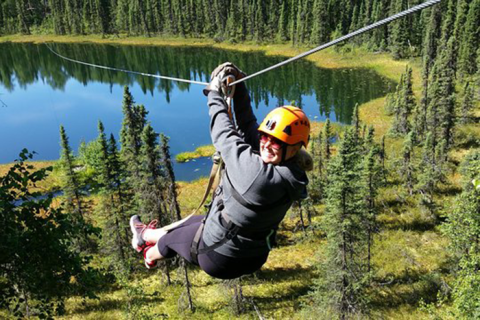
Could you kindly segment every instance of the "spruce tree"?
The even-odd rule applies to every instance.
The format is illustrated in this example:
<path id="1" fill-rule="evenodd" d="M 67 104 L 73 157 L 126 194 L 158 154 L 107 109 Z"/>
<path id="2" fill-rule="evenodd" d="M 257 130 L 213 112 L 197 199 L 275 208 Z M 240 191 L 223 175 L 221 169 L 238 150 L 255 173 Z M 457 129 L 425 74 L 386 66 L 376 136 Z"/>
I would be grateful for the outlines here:
<path id="1" fill-rule="evenodd" d="M 479 68 L 476 62 L 477 54 L 478 49 L 480 45 L 480 0 L 473 0 L 470 4 L 466 21 L 464 28 L 464 35 L 460 47 L 459 60 L 460 68 L 460 72 L 466 75 L 473 75 Z"/>
<path id="2" fill-rule="evenodd" d="M 412 87 L 412 70 L 408 65 L 405 72 L 402 76 L 395 95 L 394 117 L 394 121 L 392 125 L 392 132 L 395 134 L 405 135 L 410 131 L 411 127 L 409 118 L 416 105 Z"/>
<path id="3" fill-rule="evenodd" d="M 314 0 L 313 5 L 313 23 L 311 35 L 310 39 L 310 43 L 315 45 L 319 45 L 328 42 L 331 32 L 329 24 L 328 5 L 328 1 L 324 0 Z"/>
<path id="4" fill-rule="evenodd" d="M 173 168 L 168 143 L 168 139 L 169 138 L 162 134 L 160 136 L 161 146 L 160 144 L 162 159 L 162 164 L 165 169 L 168 194 L 168 200 L 170 203 L 169 209 L 172 215 L 172 220 L 181 220 L 181 215 L 180 208 L 178 203 L 177 196 L 178 196 Z M 191 286 L 188 274 L 188 270 L 185 262 L 182 258 L 181 266 L 183 269 L 185 283 L 184 283 L 186 291 L 188 306 L 192 312 L 194 308 L 191 296 Z"/>
<path id="5" fill-rule="evenodd" d="M 277 41 L 283 42 L 287 40 L 288 36 L 288 29 L 287 31 L 288 25 L 288 0 L 282 0 L 280 8 L 280 15 L 278 21 L 277 33 L 276 37 Z"/>
<path id="6" fill-rule="evenodd" d="M 61 150 L 61 154 L 59 162 L 59 166 L 61 171 L 61 188 L 63 192 L 64 200 L 62 204 L 66 212 L 71 215 L 72 220 L 76 227 L 82 230 L 81 237 L 72 240 L 74 244 L 75 250 L 86 253 L 90 253 L 95 250 L 96 246 L 94 236 L 98 233 L 98 229 L 92 227 L 87 221 L 87 216 L 90 206 L 88 202 L 84 201 L 83 189 L 75 166 L 75 158 L 69 144 L 69 141 L 63 125 L 60 126 Z"/>
<path id="7" fill-rule="evenodd" d="M 165 197 L 165 176 L 164 169 L 161 162 L 162 160 L 160 149 L 158 142 L 158 135 L 153 129 L 150 124 L 147 124 L 144 129 L 142 135 L 143 144 L 141 150 L 141 156 L 143 164 L 142 168 L 142 172 L 141 201 L 141 206 L 149 218 L 149 220 L 157 219 L 163 227 L 164 226 L 174 221 L 171 218 L 166 216 Z"/>
<path id="8" fill-rule="evenodd" d="M 124 227 L 126 223 L 126 217 L 122 214 L 123 209 L 120 201 L 122 201 L 121 197 L 116 198 L 116 190 L 119 186 L 116 185 L 115 172 L 112 160 L 113 155 L 110 152 L 109 144 L 107 140 L 102 122 L 99 120 L 98 127 L 99 134 L 98 141 L 101 147 L 100 152 L 102 163 L 98 177 L 102 186 L 101 192 L 102 198 L 98 206 L 100 212 L 105 220 L 105 225 L 102 229 L 102 246 L 106 256 L 111 257 L 109 264 L 123 271 L 127 271 L 129 264 L 125 250 L 129 245 L 128 240 L 125 236 Z"/>
<path id="9" fill-rule="evenodd" d="M 360 121 L 359 116 L 358 103 L 356 103 L 353 110 L 352 121 L 352 125 L 354 129 L 357 136 L 361 135 L 360 134 Z"/>
<path id="10" fill-rule="evenodd" d="M 30 21 L 28 21 L 27 12 L 27 8 L 28 4 L 23 0 L 17 0 L 16 2 L 15 0 L 16 7 L 18 14 L 17 19 L 18 17 L 19 25 L 19 31 L 20 29 L 22 33 L 29 35 L 30 33 Z"/>
<path id="11" fill-rule="evenodd" d="M 405 17 L 396 21 L 392 23 L 391 28 L 391 39 L 390 37 L 391 45 L 392 56 L 396 59 L 406 58 L 409 54 L 409 31 L 408 31 L 410 27 L 409 22 L 409 17 Z M 408 5 L 406 0 L 395 0 L 392 6 L 394 8 L 394 12 L 397 13 L 407 9 L 407 5 Z"/>
<path id="12" fill-rule="evenodd" d="M 322 275 L 317 284 L 317 292 L 315 298 L 318 308 L 335 312 L 329 313 L 329 317 L 335 316 L 343 319 L 363 315 L 367 310 L 366 293 L 369 276 L 367 267 L 368 255 L 368 233 L 365 227 L 367 212 L 365 205 L 365 192 L 362 186 L 362 163 L 361 154 L 354 129 L 348 128 L 340 144 L 338 153 L 329 164 L 328 173 L 330 178 L 327 188 L 326 210 L 324 224 L 324 230 L 327 236 L 327 251 L 325 260 L 320 267 Z"/>
<path id="13" fill-rule="evenodd" d="M 474 107 L 474 91 L 472 83 L 466 82 L 464 87 L 462 100 L 461 100 L 459 113 L 460 117 L 459 116 L 461 124 L 466 124 L 470 121 L 471 113 Z"/>
<path id="14" fill-rule="evenodd" d="M 408 66 L 407 66 L 400 100 L 401 107 L 399 107 L 400 111 L 400 122 L 399 126 L 401 134 L 407 134 L 410 128 L 409 118 L 416 105 L 415 98 L 413 93 L 412 84 L 412 69 Z"/>
<path id="15" fill-rule="evenodd" d="M 372 257 L 373 237 L 378 228 L 376 220 L 378 210 L 376 200 L 381 176 L 379 175 L 380 169 L 378 162 L 378 151 L 376 148 L 372 148 L 364 158 L 363 170 L 365 201 L 365 208 L 366 212 L 364 214 L 363 221 L 367 234 L 367 271 L 369 274 L 372 270 L 372 265 L 371 261 Z"/>
<path id="16" fill-rule="evenodd" d="M 404 87 L 404 82 L 405 74 L 402 73 L 400 80 L 398 84 L 390 102 L 392 106 L 392 110 L 394 117 L 391 129 L 391 131 L 394 135 L 399 133 L 400 131 L 400 121 L 402 103 L 401 105 L 400 101 L 401 103 L 402 90 Z"/>
<path id="17" fill-rule="evenodd" d="M 142 182 L 141 175 L 141 160 L 140 151 L 142 144 L 141 135 L 145 126 L 147 112 L 144 106 L 140 105 L 134 105 L 134 101 L 128 87 L 125 85 L 122 110 L 124 117 L 120 134 L 121 146 L 121 159 L 128 171 L 128 175 L 126 177 L 126 182 L 131 190 L 138 190 Z M 134 207 L 131 208 L 135 210 Z"/>
<path id="18" fill-rule="evenodd" d="M 75 170 L 74 156 L 69 144 L 69 140 L 63 125 L 60 126 L 61 154 L 59 164 L 62 170 L 62 189 L 64 192 L 66 202 L 65 203 L 68 211 L 73 212 L 83 219 L 84 217 L 84 212 L 81 187 L 79 181 L 78 175 Z"/>
<path id="19" fill-rule="evenodd" d="M 385 143 L 385 136 L 382 136 L 382 137 L 379 149 L 379 155 L 382 171 L 383 181 L 385 186 L 387 183 L 387 176 L 386 159 L 387 159 Z"/>
<path id="20" fill-rule="evenodd" d="M 366 211 L 362 219 L 364 222 L 365 228 L 367 232 L 367 268 L 368 272 L 372 272 L 372 266 L 371 262 L 373 241 L 373 237 L 379 228 L 376 221 L 378 210 L 376 202 L 377 193 L 382 181 L 382 170 L 380 152 L 380 146 L 375 143 L 374 139 L 375 131 L 373 126 L 369 126 L 367 134 L 363 142 L 363 150 L 360 151 L 363 155 L 363 183 L 362 187 L 364 191 L 365 207 Z"/>
<path id="21" fill-rule="evenodd" d="M 333 138 L 332 134 L 331 125 L 330 119 L 327 119 L 325 123 L 324 131 L 323 135 L 324 141 L 323 146 L 324 144 L 324 159 L 327 164 L 331 156 L 331 139 Z"/>
<path id="22" fill-rule="evenodd" d="M 266 16 L 267 23 L 266 30 L 266 36 L 269 42 L 276 38 L 275 37 L 276 35 L 279 17 L 280 10 L 279 7 L 279 0 L 270 0 L 270 2 Z"/>
<path id="23" fill-rule="evenodd" d="M 420 104 L 415 115 L 415 130 L 418 136 L 424 138 L 427 131 L 427 120 L 428 108 L 430 101 L 429 94 L 429 87 L 430 75 L 437 53 L 438 43 L 441 33 L 441 22 L 442 18 L 441 11 L 441 5 L 433 6 L 431 13 L 423 43 L 422 84 L 422 95 Z"/>
<path id="24" fill-rule="evenodd" d="M 449 246 L 450 251 L 454 260 L 454 273 L 453 294 L 452 292 L 454 311 L 458 318 L 472 319 L 477 317 L 479 308 L 478 299 L 480 292 L 480 276 L 478 272 L 480 265 L 480 214 L 480 189 L 476 188 L 472 182 L 472 176 L 467 173 L 464 177 L 468 182 L 464 187 L 462 193 L 456 199 L 453 208 L 444 225 L 442 231 L 451 240 Z M 461 164 L 466 173 L 470 171 L 475 172 L 477 179 L 480 166 L 480 153 L 476 149 L 468 155 L 466 161 Z"/>
<path id="25" fill-rule="evenodd" d="M 433 144 L 433 134 L 428 133 L 422 149 L 421 159 L 417 168 L 418 176 L 418 181 L 415 189 L 421 194 L 421 204 L 425 207 L 433 217 L 436 211 L 436 206 L 434 200 L 434 193 L 441 178 L 441 174 L 438 169 L 435 157 L 435 147 Z"/>
<path id="26" fill-rule="evenodd" d="M 241 27 L 241 21 L 239 15 L 238 4 L 236 1 L 232 1 L 231 0 L 229 13 L 227 21 L 226 28 L 227 39 L 232 42 L 234 43 L 238 42 L 242 40 Z"/>
<path id="27" fill-rule="evenodd" d="M 265 19 L 265 13 L 264 2 L 260 0 L 256 0 L 254 1 L 255 9 L 255 14 L 254 18 L 255 20 L 254 39 L 258 42 L 263 42 L 265 39 L 265 24 L 266 26 Z"/>
<path id="28" fill-rule="evenodd" d="M 403 155 L 403 159 L 401 169 L 401 176 L 403 179 L 404 184 L 408 191 L 411 196 L 413 193 L 413 188 L 415 184 L 415 180 L 414 179 L 415 175 L 413 159 L 414 153 L 413 155 L 414 147 L 414 135 L 411 131 L 405 138 L 402 151 Z"/>
<path id="29" fill-rule="evenodd" d="M 118 206 L 117 206 L 119 217 L 121 221 L 127 221 L 129 217 L 126 215 L 129 210 L 132 202 L 131 199 L 131 194 L 124 189 L 128 188 L 125 186 L 126 182 L 127 173 L 124 167 L 124 163 L 121 161 L 117 145 L 117 143 L 113 134 L 111 134 L 108 143 L 108 150 L 110 167 L 112 178 L 112 180 L 114 183 L 113 187 L 115 191 L 116 196 L 115 197 L 118 202 Z M 130 238 L 130 231 L 128 225 L 124 224 L 123 227 L 123 235 L 122 237 L 127 243 Z"/>
<path id="30" fill-rule="evenodd" d="M 432 78 L 429 95 L 430 99 L 427 116 L 429 131 L 433 133 L 433 144 L 434 146 L 442 139 L 446 140 L 448 149 L 453 143 L 455 111 L 455 82 L 453 48 L 454 41 L 452 37 L 447 43 L 442 45 L 439 57 L 436 60 L 432 72 Z"/>

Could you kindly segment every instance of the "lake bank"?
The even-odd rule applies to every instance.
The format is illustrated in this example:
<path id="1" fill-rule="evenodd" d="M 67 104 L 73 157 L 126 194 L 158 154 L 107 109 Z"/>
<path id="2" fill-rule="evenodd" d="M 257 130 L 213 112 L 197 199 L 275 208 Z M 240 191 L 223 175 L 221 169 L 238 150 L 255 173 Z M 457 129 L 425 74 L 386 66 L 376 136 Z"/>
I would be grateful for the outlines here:
<path id="1" fill-rule="evenodd" d="M 224 42 L 219 43 L 209 39 L 183 38 L 158 38 L 111 36 L 104 38 L 95 35 L 81 36 L 35 35 L 9 35 L 0 37 L 0 42 L 29 43 L 40 44 L 46 42 L 71 43 L 85 43 L 131 45 L 148 46 L 207 47 L 245 52 L 256 51 L 263 51 L 266 56 L 279 56 L 292 57 L 311 49 L 311 47 L 300 46 L 294 47 L 290 44 L 258 44 L 250 42 L 235 44 Z M 403 72 L 408 61 L 404 60 L 395 60 L 387 53 L 377 53 L 368 51 L 362 48 L 354 47 L 349 47 L 348 52 L 336 52 L 333 47 L 303 58 L 309 61 L 314 62 L 318 67 L 330 69 L 347 68 L 359 68 L 363 67 L 370 68 L 382 75 L 394 81 L 398 81 L 400 74 Z"/>

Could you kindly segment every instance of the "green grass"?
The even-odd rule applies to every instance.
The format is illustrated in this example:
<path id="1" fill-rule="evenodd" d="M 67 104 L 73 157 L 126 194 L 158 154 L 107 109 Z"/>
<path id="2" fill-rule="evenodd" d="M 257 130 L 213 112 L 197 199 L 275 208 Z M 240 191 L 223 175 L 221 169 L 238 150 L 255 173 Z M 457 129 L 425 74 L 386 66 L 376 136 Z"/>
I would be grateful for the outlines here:
<path id="1" fill-rule="evenodd" d="M 201 146 L 195 149 L 195 151 L 191 152 L 185 152 L 178 154 L 177 154 L 175 158 L 177 162 L 181 163 L 191 161 L 189 160 L 196 159 L 202 157 L 209 157 L 213 155 L 215 151 L 215 149 L 213 145 L 204 145 L 206 146 Z"/>

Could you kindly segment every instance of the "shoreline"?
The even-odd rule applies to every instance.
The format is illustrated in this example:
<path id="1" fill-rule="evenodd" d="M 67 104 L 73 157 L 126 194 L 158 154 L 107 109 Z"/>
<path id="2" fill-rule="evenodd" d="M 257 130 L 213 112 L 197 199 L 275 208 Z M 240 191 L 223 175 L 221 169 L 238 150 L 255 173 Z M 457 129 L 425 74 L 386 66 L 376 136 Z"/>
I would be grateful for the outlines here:
<path id="1" fill-rule="evenodd" d="M 98 35 L 78 36 L 70 35 L 66 36 L 54 35 L 8 35 L 4 36 L 0 36 L 0 43 L 8 42 L 17 43 L 26 43 L 41 44 L 47 42 L 70 43 L 84 43 L 126 45 L 151 46 L 169 46 L 180 47 L 184 46 L 197 47 L 207 47 L 244 52 L 251 52 L 258 51 L 262 52 L 267 56 L 282 56 L 289 58 L 297 55 L 311 49 L 311 47 L 302 46 L 294 47 L 290 43 L 278 44 L 258 44 L 251 42 L 247 42 L 239 44 L 234 44 L 226 42 L 216 42 L 210 39 L 195 38 L 141 37 L 111 36 L 104 38 Z M 371 68 L 381 75 L 397 82 L 401 73 L 404 72 L 405 66 L 412 62 L 408 60 L 394 60 L 388 52 L 371 52 L 361 47 L 355 47 L 351 46 L 349 52 L 336 52 L 332 47 L 303 58 L 314 63 L 317 67 L 330 69 L 351 68 Z M 345 46 L 349 46 L 348 42 Z"/>

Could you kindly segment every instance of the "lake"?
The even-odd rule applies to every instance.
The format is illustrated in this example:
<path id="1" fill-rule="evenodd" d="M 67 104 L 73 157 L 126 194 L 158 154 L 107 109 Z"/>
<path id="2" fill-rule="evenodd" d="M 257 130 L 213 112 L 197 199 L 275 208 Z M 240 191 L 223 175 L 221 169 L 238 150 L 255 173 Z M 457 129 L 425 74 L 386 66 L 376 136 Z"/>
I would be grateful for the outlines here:
<path id="1" fill-rule="evenodd" d="M 76 151 L 81 142 L 95 140 L 98 134 L 97 125 L 100 119 L 103 123 L 107 134 L 112 133 L 118 138 L 122 120 L 121 106 L 124 85 L 128 85 L 137 104 L 144 104 L 149 113 L 148 118 L 155 130 L 169 136 L 172 156 L 187 151 L 192 151 L 199 146 L 210 144 L 208 111 L 202 85 L 181 83 L 89 67 L 67 61 L 53 55 L 45 45 L 0 43 L 0 142 L 0 163 L 12 162 L 23 148 L 36 152 L 35 160 L 52 160 L 60 158 L 59 127 L 64 124 L 72 149 Z M 322 69 L 305 60 L 300 60 L 261 75 L 246 82 L 251 95 L 255 113 L 259 121 L 276 106 L 294 103 L 302 107 L 312 121 L 324 121 L 327 117 L 332 121 L 346 124 L 350 122 L 354 106 L 385 95 L 394 86 L 393 82 L 368 69 Z M 286 59 L 282 57 L 265 56 L 262 52 L 243 52 L 222 50 L 205 47 L 169 47 L 81 44 L 49 44 L 59 53 L 70 58 L 96 64 L 154 74 L 207 82 L 211 71 L 220 63 L 230 60 L 249 75 Z M 177 180 L 189 181 L 208 174 L 211 166 L 210 159 L 202 158 L 184 164 L 174 163 Z"/>

